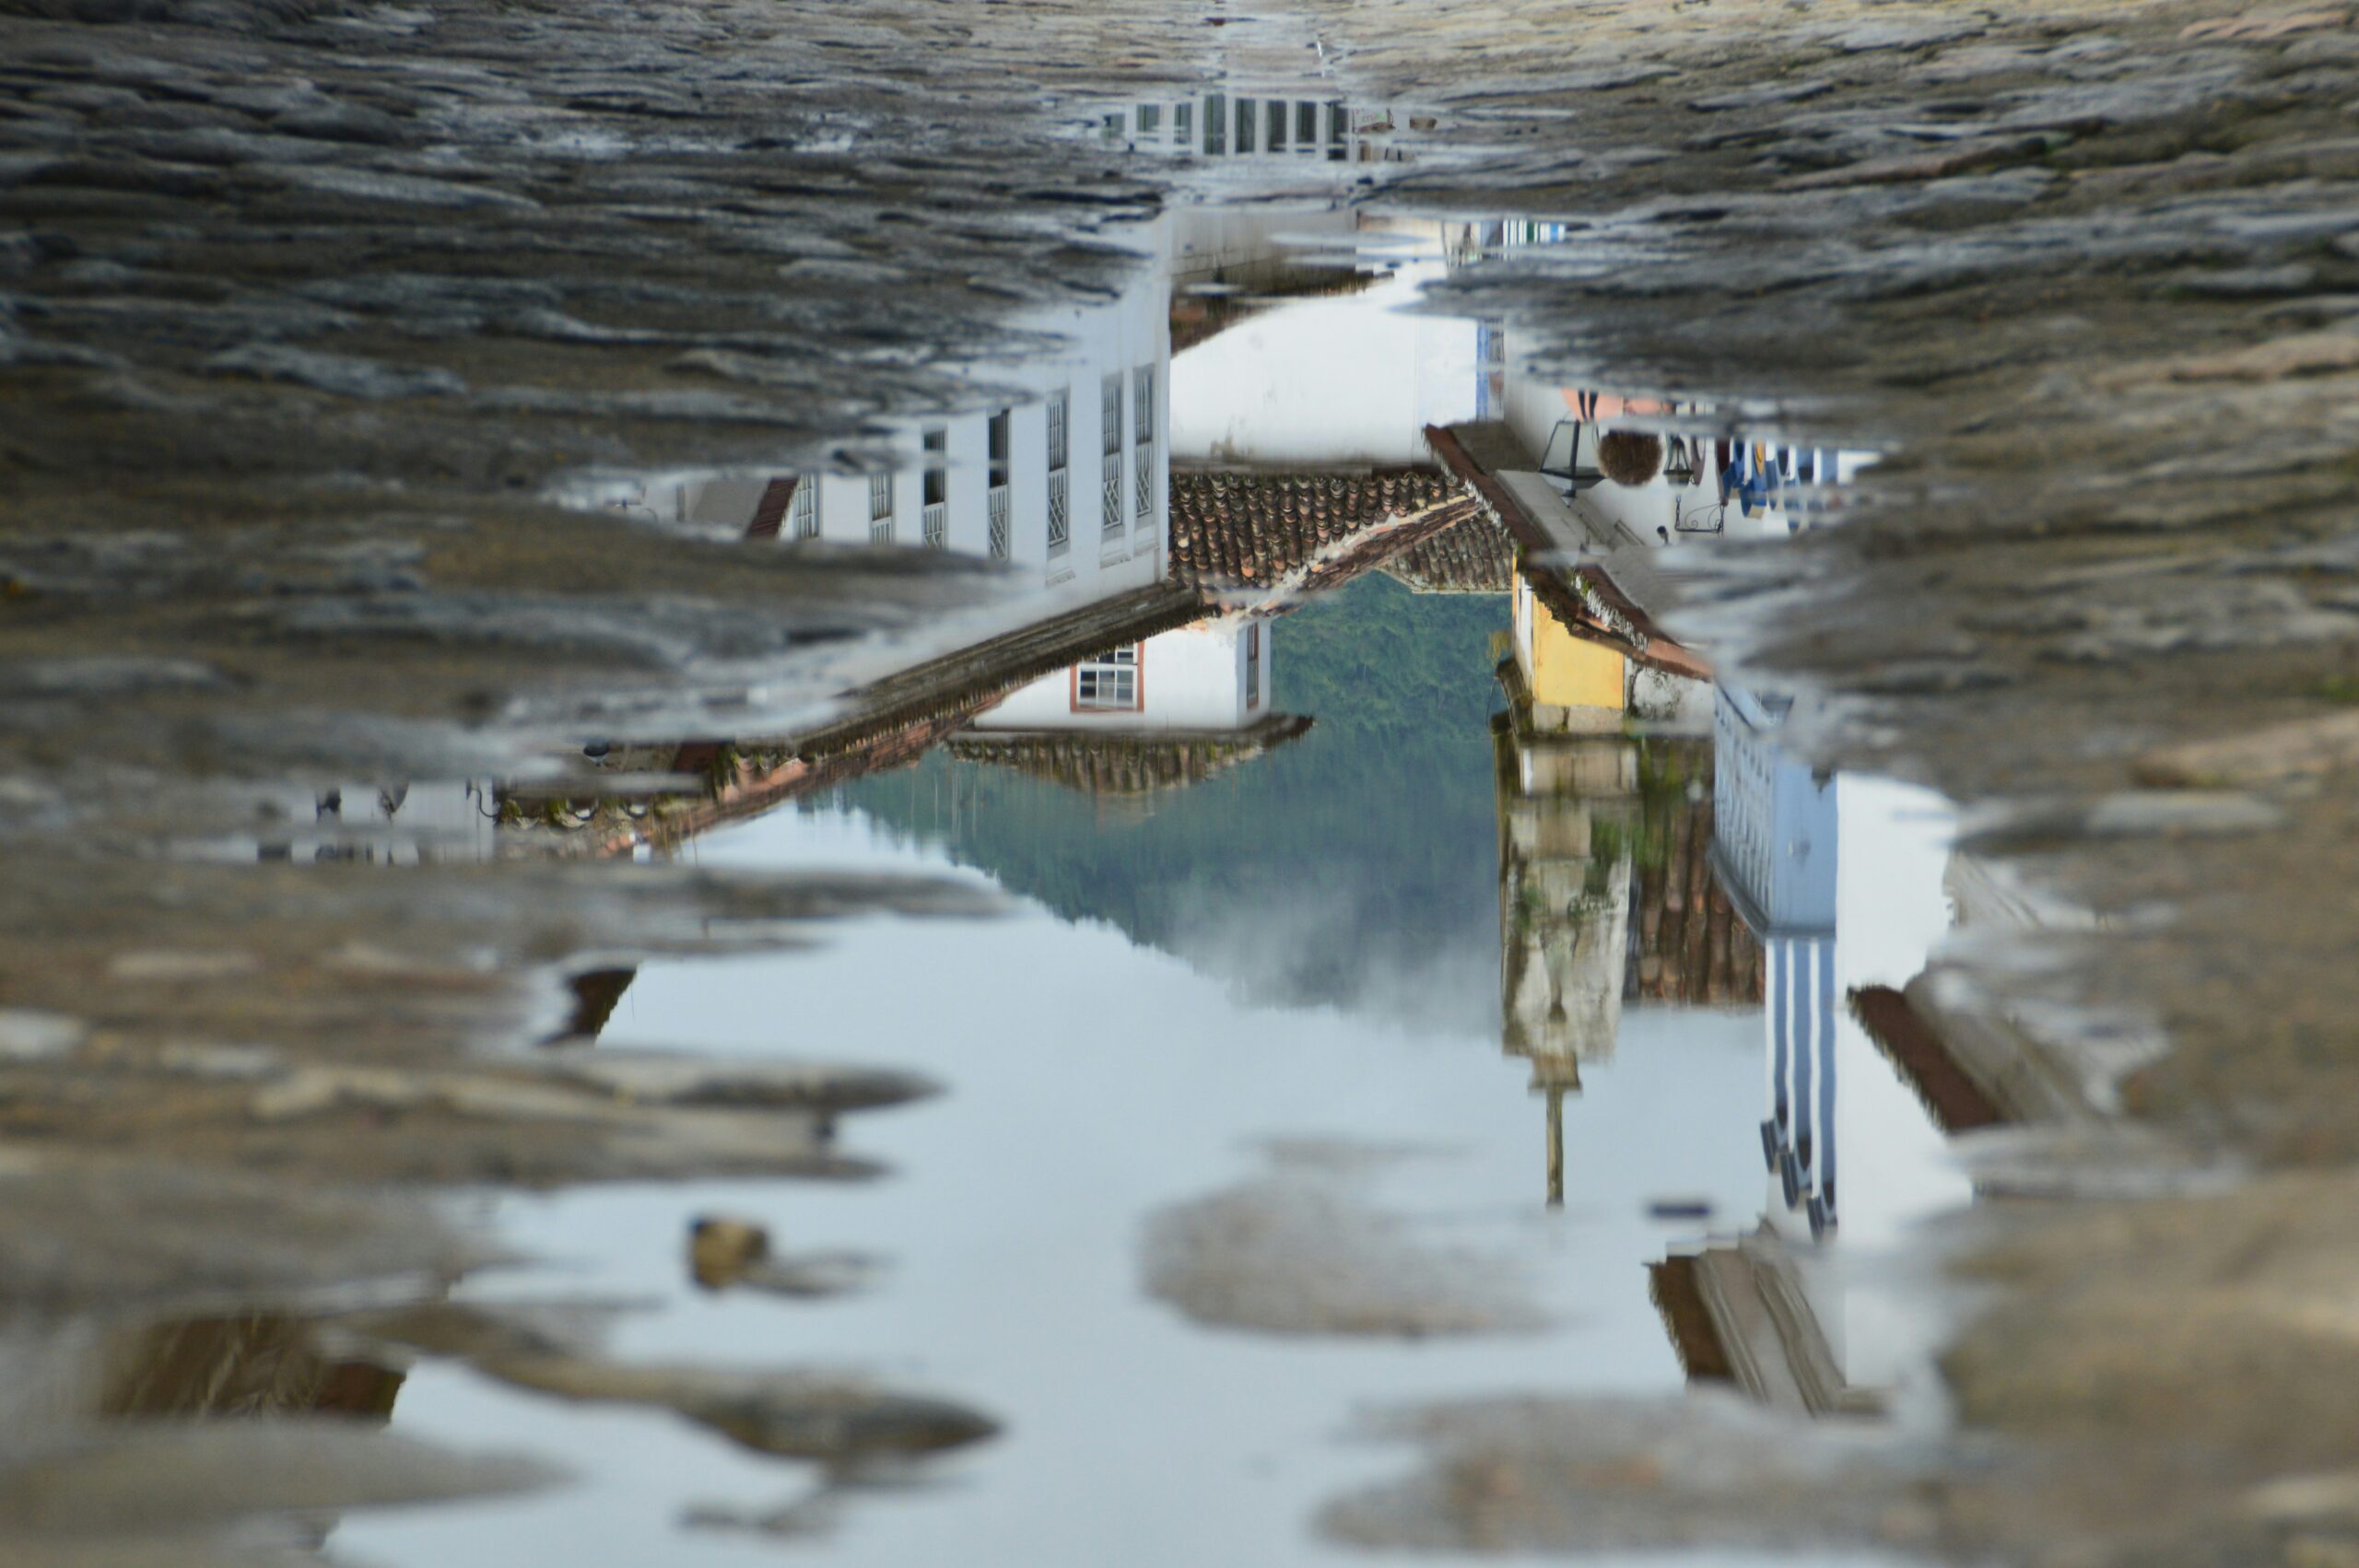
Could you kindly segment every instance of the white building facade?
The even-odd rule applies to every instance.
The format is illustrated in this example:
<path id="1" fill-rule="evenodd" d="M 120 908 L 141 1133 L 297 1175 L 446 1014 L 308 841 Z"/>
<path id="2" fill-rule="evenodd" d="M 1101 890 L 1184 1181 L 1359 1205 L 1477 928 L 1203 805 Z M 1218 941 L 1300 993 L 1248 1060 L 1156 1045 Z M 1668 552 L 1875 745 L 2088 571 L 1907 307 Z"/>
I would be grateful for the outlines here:
<path id="1" fill-rule="evenodd" d="M 1118 648 L 1030 683 L 974 720 L 970 728 L 981 731 L 1216 732 L 1244 731 L 1268 717 L 1272 710 L 1272 625 L 1259 618 L 1225 617 L 1166 632 Z"/>
<path id="2" fill-rule="evenodd" d="M 1050 356 L 965 367 L 968 379 L 1014 395 L 966 413 L 878 421 L 886 460 L 859 468 L 734 474 L 649 485 L 607 486 L 596 497 L 604 505 L 703 535 L 941 549 L 1010 563 L 1066 598 L 1088 601 L 1150 585 L 1161 579 L 1168 560 L 1169 219 L 1145 230 L 1151 259 L 1111 302 L 1031 311 L 1011 322 L 1016 330 L 1061 337 L 1067 347 Z"/>

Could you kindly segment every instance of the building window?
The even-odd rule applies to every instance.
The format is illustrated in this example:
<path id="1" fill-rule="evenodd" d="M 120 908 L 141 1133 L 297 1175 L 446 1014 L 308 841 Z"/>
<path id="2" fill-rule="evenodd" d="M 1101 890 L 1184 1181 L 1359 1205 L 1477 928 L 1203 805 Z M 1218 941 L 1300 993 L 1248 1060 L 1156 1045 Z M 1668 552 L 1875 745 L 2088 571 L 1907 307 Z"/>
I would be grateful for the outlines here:
<path id="1" fill-rule="evenodd" d="M 987 496 L 989 552 L 991 558 L 1003 561 L 1011 557 L 1010 511 L 1010 458 L 1011 414 L 1004 410 L 990 417 L 987 435 L 989 473 Z"/>
<path id="2" fill-rule="evenodd" d="M 1226 100 L 1224 94 L 1212 94 L 1205 99 L 1204 135 L 1204 152 L 1208 155 L 1223 155 L 1226 151 Z"/>
<path id="3" fill-rule="evenodd" d="M 799 540 L 816 539 L 819 532 L 819 477 L 816 474 L 803 476 L 796 486 L 791 508 L 791 537 Z"/>
<path id="4" fill-rule="evenodd" d="M 1156 487 L 1154 460 L 1156 445 L 1156 367 L 1144 365 L 1133 370 L 1133 511 L 1141 518 L 1148 516 L 1153 510 Z"/>
<path id="5" fill-rule="evenodd" d="M 1296 128 L 1295 141 L 1298 150 L 1306 150 L 1314 147 L 1319 139 L 1318 122 L 1320 106 L 1311 102 L 1303 102 L 1297 105 L 1295 113 Z"/>
<path id="6" fill-rule="evenodd" d="M 1161 109 L 1159 105 L 1141 105 L 1137 107 L 1136 123 L 1139 133 L 1144 135 L 1159 134 L 1161 123 Z"/>
<path id="7" fill-rule="evenodd" d="M 1108 711 L 1137 711 L 1141 706 L 1139 645 L 1133 644 L 1075 666 L 1072 705 L 1077 710 Z"/>
<path id="8" fill-rule="evenodd" d="M 1260 706 L 1262 691 L 1261 651 L 1261 625 L 1258 619 L 1248 624 L 1245 646 L 1245 705 L 1250 709 Z"/>
<path id="9" fill-rule="evenodd" d="M 1047 449 L 1050 472 L 1048 479 L 1047 549 L 1050 556 L 1058 555 L 1067 548 L 1070 536 L 1070 507 L 1068 485 L 1068 445 L 1070 393 L 1060 391 L 1049 404 Z"/>
<path id="10" fill-rule="evenodd" d="M 869 485 L 870 538 L 872 543 L 882 544 L 890 543 L 893 537 L 894 474 L 889 471 L 870 474 Z"/>
<path id="11" fill-rule="evenodd" d="M 1263 123 L 1266 129 L 1267 150 L 1273 152 L 1284 151 L 1285 147 L 1288 120 L 1287 106 L 1285 102 L 1273 100 L 1264 104 Z"/>
<path id="12" fill-rule="evenodd" d="M 1174 142 L 1185 150 L 1192 141 L 1193 121 L 1193 103 L 1184 101 L 1173 105 L 1173 123 Z"/>
<path id="13" fill-rule="evenodd" d="M 923 544 L 931 549 L 946 548 L 947 500 L 946 429 L 938 427 L 925 432 L 922 439 L 921 498 L 921 532 Z"/>
<path id="14" fill-rule="evenodd" d="M 1104 376 L 1101 385 L 1101 397 L 1103 529 L 1108 533 L 1119 532 L 1124 527 L 1122 452 L 1123 443 L 1122 408 L 1122 373 L 1117 370 Z"/>
<path id="15" fill-rule="evenodd" d="M 947 474 L 946 469 L 946 428 L 937 427 L 925 432 L 922 439 L 924 465 L 921 481 L 923 505 L 932 506 L 946 502 Z"/>
<path id="16" fill-rule="evenodd" d="M 1249 99 L 1238 99 L 1236 104 L 1235 151 L 1241 155 L 1255 152 L 1254 103 Z"/>

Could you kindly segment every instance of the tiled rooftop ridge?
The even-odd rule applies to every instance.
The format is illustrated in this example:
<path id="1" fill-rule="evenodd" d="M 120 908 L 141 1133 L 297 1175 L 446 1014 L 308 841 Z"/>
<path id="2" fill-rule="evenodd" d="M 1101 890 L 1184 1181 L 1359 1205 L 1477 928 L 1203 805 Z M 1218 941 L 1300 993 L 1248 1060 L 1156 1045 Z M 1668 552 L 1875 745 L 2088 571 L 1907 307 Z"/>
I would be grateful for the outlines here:
<path id="1" fill-rule="evenodd" d="M 1175 471 L 1170 481 L 1171 557 L 1176 573 L 1193 586 L 1215 588 L 1264 587 L 1309 564 L 1320 552 L 1379 521 L 1419 513 L 1459 497 L 1457 481 L 1441 473 L 1399 470 L 1363 474 L 1275 474 Z"/>

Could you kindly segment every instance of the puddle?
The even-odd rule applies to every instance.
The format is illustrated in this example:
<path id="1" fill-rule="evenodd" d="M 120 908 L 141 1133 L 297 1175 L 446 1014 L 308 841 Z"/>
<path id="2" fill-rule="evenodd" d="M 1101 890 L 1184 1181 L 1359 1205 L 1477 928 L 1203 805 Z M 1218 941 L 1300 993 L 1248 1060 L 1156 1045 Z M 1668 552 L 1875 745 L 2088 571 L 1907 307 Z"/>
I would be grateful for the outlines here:
<path id="1" fill-rule="evenodd" d="M 664 522 L 801 546 L 886 542 L 996 556 L 1055 597 L 1027 637 L 974 649 L 848 710 L 812 739 L 612 749 L 591 761 L 616 778 L 704 780 L 508 813 L 502 832 L 593 854 L 678 857 L 708 869 L 965 877 L 1018 900 L 1006 919 L 920 931 L 888 918 L 837 931 L 825 954 L 646 964 L 604 1000 L 599 1052 L 692 1039 L 723 1054 L 810 1053 L 921 1071 L 949 1092 L 863 1126 L 860 1144 L 891 1174 L 859 1187 L 616 1188 L 497 1202 L 489 1227 L 543 1269 L 475 1276 L 462 1298 L 628 1300 L 610 1350 L 627 1361 L 792 1359 L 955 1395 L 1003 1427 L 973 1451 L 891 1476 L 781 1474 L 669 1420 L 609 1415 L 610 1436 L 449 1366 L 412 1374 L 396 1423 L 428 1436 L 496 1433 L 573 1464 L 582 1480 L 547 1496 L 346 1526 L 343 1541 L 377 1561 L 428 1562 L 495 1539 L 719 1562 L 786 1539 L 837 1562 L 920 1562 L 966 1550 L 1062 1561 L 1345 1560 L 1315 1521 L 1388 1465 L 1351 1433 L 1370 1410 L 1498 1389 L 1642 1398 L 1726 1384 L 1777 1410 L 1941 1427 L 1915 1223 L 1973 1197 L 1944 1141 L 1968 1097 L 1863 998 L 1901 996 L 1972 901 L 1942 802 L 1878 779 L 1814 776 L 1786 749 L 1809 705 L 1707 680 L 1611 574 L 1625 564 L 1826 524 L 1868 454 L 1791 448 L 1729 426 L 1716 411 L 1530 382 L 1495 324 L 1404 311 L 1423 287 L 1504 240 L 1499 228 L 1183 209 L 1148 231 L 1159 259 L 1133 294 L 1089 313 L 1065 357 L 975 372 L 1039 400 L 880 426 L 867 470 L 652 486 L 632 500 Z M 761 1228 L 784 1255 L 858 1253 L 879 1265 L 841 1293 L 703 1290 L 685 1262 L 692 1227 L 713 1213 Z M 1109 610 L 1153 591 L 1167 561 L 1194 607 L 1106 646 Z M 1456 473 L 1434 462 L 1429 428 L 1502 462 Z M 1226 320 L 1195 311 L 1205 279 L 1246 278 Z"/>
<path id="2" fill-rule="evenodd" d="M 1954 813 L 1922 790 L 1807 766 L 1813 700 L 1714 667 L 1703 582 L 1747 549 L 1839 521 L 1871 451 L 1795 442 L 1741 405 L 1557 383 L 1500 323 L 1410 307 L 1508 252 L 1567 242 L 1561 224 L 1383 218 L 1332 196 L 1416 154 L 1426 115 L 1309 92 L 1237 90 L 1131 104 L 1094 128 L 1104 148 L 1184 160 L 1202 200 L 1101 235 L 1141 258 L 1119 289 L 1011 315 L 999 357 L 962 359 L 925 407 L 872 418 L 799 467 L 567 471 L 546 493 L 679 545 L 852 573 L 821 624 L 686 634 L 653 615 L 564 626 L 514 603 L 419 606 L 391 593 L 269 613 L 293 626 L 434 641 L 468 619 L 511 641 L 700 671 L 697 731 L 663 703 L 569 693 L 538 766 L 458 778 L 276 780 L 224 792 L 226 828 L 171 837 L 188 873 L 288 876 L 272 919 L 339 932 L 311 987 L 373 976 L 354 1017 L 464 1018 L 498 1054 L 422 1066 L 397 1027 L 359 1039 L 351 1060 L 288 1059 L 229 999 L 286 980 L 208 918 L 108 957 L 110 980 L 168 997 L 193 1032 L 244 1019 L 256 1039 L 155 1041 L 140 1070 L 180 1085 L 103 1127 L 177 1157 L 382 1176 L 428 1189 L 391 1220 L 407 1284 L 352 1295 L 353 1270 L 265 1259 L 211 1301 L 158 1289 L 158 1322 L 32 1336 L 43 1403 L 72 1417 L 299 1412 L 352 1419 L 394 1441 L 526 1455 L 509 1494 L 338 1520 L 331 1546 L 357 1561 L 755 1562 L 792 1546 L 833 1562 L 1345 1562 L 1370 1541 L 1471 1546 L 1373 1502 L 1422 1406 L 1514 1391 L 1673 1409 L 1692 1386 L 1923 1441 L 1944 1426 L 1919 1224 L 1975 1199 L 1949 1139 L 2068 1115 L 2071 1088 L 1936 1031 L 1938 950 L 1954 930 L 2019 932 L 2047 919 L 1956 844 Z M 111 1041 L 30 1010 L 0 1036 L 11 1063 L 99 1060 Z M 886 642 L 854 590 L 923 578 L 972 590 Z M 1750 1562 L 1737 1532 L 1620 1529 L 1579 1543 Z M 90 1114 L 56 1084 L 11 1114 L 30 1136 Z M 1818 1554 L 1893 1545 L 1869 1505 Z M 421 1495 L 475 1492 L 425 1465 Z"/>

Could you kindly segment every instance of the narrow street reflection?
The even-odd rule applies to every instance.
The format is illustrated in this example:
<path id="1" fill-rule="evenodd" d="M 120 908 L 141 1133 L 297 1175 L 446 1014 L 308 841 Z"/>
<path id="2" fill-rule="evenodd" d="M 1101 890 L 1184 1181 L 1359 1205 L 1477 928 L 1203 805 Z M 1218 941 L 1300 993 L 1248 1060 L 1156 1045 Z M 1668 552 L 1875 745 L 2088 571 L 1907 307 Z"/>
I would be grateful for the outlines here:
<path id="1" fill-rule="evenodd" d="M 1502 323 L 1410 312 L 1420 291 L 1488 255 L 1562 238 L 1546 224 L 1402 222 L 1332 206 L 1304 212 L 1183 207 L 1141 233 L 1152 259 L 1119 298 L 1026 322 L 1067 338 L 1063 354 L 973 365 L 974 407 L 882 421 L 823 465 L 780 473 L 581 480 L 572 496 L 679 533 L 767 550 L 942 551 L 998 568 L 1011 597 L 780 735 L 615 736 L 564 759 L 555 775 L 403 800 L 351 790 L 285 806 L 289 831 L 259 853 L 368 859 L 372 828 L 434 802 L 452 856 L 688 857 L 760 833 L 864 831 L 901 860 L 967 868 L 1052 918 L 1022 964 L 1067 977 L 1104 964 L 1107 937 L 1223 986 L 1237 1017 L 1290 1016 L 1350 1032 L 1371 1061 L 1407 1038 L 1485 1039 L 1522 1063 L 1540 1124 L 1539 1181 L 1511 1188 L 1516 1213 L 1627 1268 L 1625 1309 L 1663 1326 L 1676 1374 L 1821 1415 L 1876 1411 L 1923 1351 L 1912 1309 L 1844 1261 L 1972 1193 L 1945 1160 L 1944 1134 L 1998 1115 L 1919 1028 L 1906 991 L 1950 922 L 1949 817 L 1940 803 L 1879 783 L 1813 774 L 1788 743 L 1803 699 L 1740 687 L 1670 628 L 1685 564 L 1836 521 L 1867 452 L 1792 444 L 1707 402 L 1633 397 L 1531 376 Z M 1133 109 L 1106 134 L 1166 146 L 1217 135 L 1209 156 L 1330 162 L 1393 156 L 1384 116 L 1212 94 Z M 616 1030 L 678 990 L 661 965 L 584 970 L 557 1046 L 601 1056 Z M 1737 1104 L 1762 1095 L 1700 1152 L 1668 1135 L 1642 1176 L 1614 1121 L 1682 1129 L 1696 1104 Z M 1188 1059 L 1185 1028 L 1116 1008 L 1100 1024 L 1111 1061 L 1135 1043 Z M 1026 1390 L 970 1429 L 1074 1418 L 1049 1390 Z M 1259 1079 L 1250 1071 L 1221 1093 L 1218 1124 L 1249 1129 Z M 1004 1191 L 997 1201 L 1051 1223 L 1072 1199 Z M 900 1301 L 882 1321 L 915 1332 L 948 1302 Z M 1628 1208 L 1621 1228 L 1594 1232 L 1598 1194 Z M 1556 1329 L 1571 1364 L 1591 1375 L 1578 1331 Z M 949 1242 L 922 1227 L 904 1243 L 926 1256 Z M 941 1181 L 923 1151 L 909 1178 Z"/>

